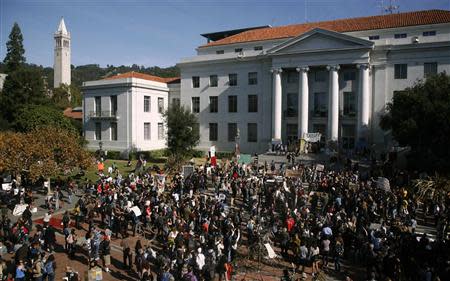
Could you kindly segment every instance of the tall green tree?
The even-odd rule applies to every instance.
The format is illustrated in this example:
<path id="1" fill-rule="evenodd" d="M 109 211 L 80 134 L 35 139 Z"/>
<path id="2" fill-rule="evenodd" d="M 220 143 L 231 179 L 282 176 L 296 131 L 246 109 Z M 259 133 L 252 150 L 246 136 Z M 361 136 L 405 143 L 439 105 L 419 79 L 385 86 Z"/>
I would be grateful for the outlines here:
<path id="1" fill-rule="evenodd" d="M 387 113 L 381 118 L 380 125 L 384 130 L 391 130 L 393 138 L 403 146 L 410 146 L 411 150 L 409 162 L 411 168 L 423 170 L 436 171 L 446 173 L 450 173 L 450 150 L 449 146 L 450 142 L 450 76 L 442 73 L 419 82 L 414 86 L 403 91 L 394 93 L 392 102 L 387 105 Z"/>
<path id="2" fill-rule="evenodd" d="M 64 116 L 62 110 L 46 105 L 30 105 L 25 107 L 24 107 L 19 110 L 15 122 L 15 128 L 19 131 L 26 132 L 41 128 L 48 127 L 59 128 L 78 133 L 76 128 L 72 124 L 70 119 Z"/>
<path id="3" fill-rule="evenodd" d="M 14 121 L 20 108 L 32 104 L 43 104 L 46 100 L 46 92 L 44 82 L 41 71 L 36 69 L 21 68 L 11 73 L 6 77 L 3 89 L 0 95 L 0 106 L 3 117 L 7 122 L 14 123 Z"/>
<path id="4" fill-rule="evenodd" d="M 192 153 L 192 151 L 199 142 L 198 120 L 196 116 L 187 109 L 181 106 L 175 106 L 170 106 L 166 112 L 163 115 L 167 129 L 167 143 L 168 149 L 172 156 L 179 160 L 181 160 Z"/>
<path id="5" fill-rule="evenodd" d="M 19 69 L 22 64 L 25 63 L 25 59 L 24 54 L 25 52 L 23 44 L 23 38 L 21 30 L 18 24 L 15 22 L 10 33 L 9 37 L 9 41 L 6 43 L 7 51 L 4 61 L 6 68 L 6 73 L 10 73 Z"/>

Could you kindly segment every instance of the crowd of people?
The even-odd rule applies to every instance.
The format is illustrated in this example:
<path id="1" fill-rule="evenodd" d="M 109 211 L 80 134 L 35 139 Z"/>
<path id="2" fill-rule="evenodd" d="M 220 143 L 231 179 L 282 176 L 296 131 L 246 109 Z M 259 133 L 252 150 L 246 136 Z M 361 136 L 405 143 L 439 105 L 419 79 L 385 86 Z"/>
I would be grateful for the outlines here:
<path id="1" fill-rule="evenodd" d="M 252 267 L 258 267 L 270 260 L 268 251 L 273 248 L 280 257 L 274 260 L 277 266 L 287 268 L 281 280 L 301 280 L 310 274 L 314 278 L 322 272 L 342 272 L 341 263 L 343 259 L 355 267 L 365 268 L 364 280 L 449 280 L 450 258 L 449 238 L 447 234 L 449 214 L 449 197 L 434 198 L 421 202 L 416 194 L 405 188 L 410 185 L 411 175 L 406 173 L 393 174 L 390 178 L 390 190 L 380 188 L 370 172 L 360 172 L 360 168 L 350 163 L 341 169 L 318 169 L 316 165 L 297 162 L 280 166 L 274 163 L 259 165 L 227 162 L 215 167 L 206 164 L 195 168 L 191 174 L 175 174 L 167 178 L 160 172 L 144 171 L 125 175 L 114 166 L 106 171 L 100 170 L 97 182 L 86 181 L 79 185 L 82 195 L 78 197 L 73 212 L 65 212 L 62 218 L 65 250 L 69 256 L 86 255 L 90 269 L 101 266 L 107 275 L 111 268 L 111 241 L 117 240 L 122 250 L 122 268 L 135 272 L 141 281 L 156 280 L 232 280 L 237 272 L 244 270 L 243 264 L 253 260 Z M 12 222 L 6 212 L 2 214 L 0 238 L 7 252 L 15 252 L 13 269 L 0 259 L 0 281 L 12 276 L 18 280 L 54 280 L 55 265 L 54 252 L 56 240 L 54 227 L 44 221 L 44 225 L 34 224 L 28 207 L 16 222 Z M 432 214 L 437 232 L 433 238 L 424 233 L 417 233 L 416 228 L 419 220 L 423 219 Z M 350 280 L 351 273 L 345 272 L 344 276 Z"/>

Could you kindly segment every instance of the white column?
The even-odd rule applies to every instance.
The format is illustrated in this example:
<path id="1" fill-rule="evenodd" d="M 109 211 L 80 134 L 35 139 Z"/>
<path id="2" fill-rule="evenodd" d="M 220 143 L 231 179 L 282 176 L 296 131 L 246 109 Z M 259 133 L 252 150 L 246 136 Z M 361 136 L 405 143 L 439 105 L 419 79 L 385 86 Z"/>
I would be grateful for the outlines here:
<path id="1" fill-rule="evenodd" d="M 369 124 L 369 118 L 370 114 L 369 103 L 370 98 L 369 93 L 369 70 L 370 68 L 369 64 L 360 64 L 356 67 L 360 69 L 360 76 L 359 74 L 360 79 L 359 86 L 359 96 L 360 102 L 358 102 L 359 106 L 358 121 L 358 126 L 357 130 L 358 134 L 358 140 L 363 138 L 367 138 L 367 132 Z"/>
<path id="2" fill-rule="evenodd" d="M 306 65 L 306 67 L 300 67 L 296 69 L 299 73 L 299 91 L 298 108 L 299 112 L 298 129 L 298 134 L 299 138 L 303 138 L 304 134 L 308 133 L 309 101 L 308 73 L 309 69 Z"/>
<path id="3" fill-rule="evenodd" d="M 273 74 L 273 85 L 272 116 L 272 139 L 281 140 L 282 117 L 282 93 L 281 76 L 282 68 L 272 69 L 271 71 Z"/>
<path id="4" fill-rule="evenodd" d="M 339 65 L 335 65 L 331 66 L 326 66 L 329 71 L 329 103 L 330 107 L 328 110 L 328 139 L 332 141 L 338 141 L 339 112 L 339 91 L 338 70 L 340 69 Z"/>

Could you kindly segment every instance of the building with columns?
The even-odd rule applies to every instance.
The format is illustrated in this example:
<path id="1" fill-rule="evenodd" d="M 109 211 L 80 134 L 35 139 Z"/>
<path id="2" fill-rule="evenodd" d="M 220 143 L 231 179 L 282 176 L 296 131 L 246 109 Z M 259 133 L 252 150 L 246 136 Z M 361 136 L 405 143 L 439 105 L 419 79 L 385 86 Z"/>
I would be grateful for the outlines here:
<path id="1" fill-rule="evenodd" d="M 58 28 L 54 35 L 55 44 L 54 53 L 54 87 L 57 88 L 62 84 L 69 85 L 71 84 L 71 39 L 70 32 L 68 32 L 63 18 L 61 18 Z"/>
<path id="2" fill-rule="evenodd" d="M 426 77 L 443 71 L 450 72 L 450 11 L 440 10 L 422 11 L 274 27 L 267 26 L 203 34 L 208 43 L 197 48 L 197 56 L 183 59 L 178 65 L 181 70 L 181 104 L 189 108 L 198 115 L 200 135 L 199 149 L 206 149 L 215 144 L 218 151 L 232 151 L 237 140 L 243 153 L 266 152 L 272 140 L 280 140 L 285 143 L 299 139 L 306 133 L 321 132 L 324 141 L 334 141 L 345 150 L 352 150 L 359 146 L 366 146 L 387 149 L 390 144 L 390 136 L 379 127 L 379 120 L 396 91 L 401 91 Z"/>

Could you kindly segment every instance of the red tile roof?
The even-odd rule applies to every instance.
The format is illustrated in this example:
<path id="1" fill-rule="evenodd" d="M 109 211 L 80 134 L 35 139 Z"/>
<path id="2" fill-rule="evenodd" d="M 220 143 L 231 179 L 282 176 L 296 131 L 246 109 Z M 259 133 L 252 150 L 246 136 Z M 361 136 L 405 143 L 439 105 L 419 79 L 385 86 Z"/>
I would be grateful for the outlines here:
<path id="1" fill-rule="evenodd" d="M 69 118 L 80 120 L 82 120 L 82 111 L 74 111 L 70 106 L 63 111 L 63 115 Z"/>
<path id="2" fill-rule="evenodd" d="M 136 78 L 141 79 L 158 82 L 165 83 L 170 83 L 180 79 L 180 77 L 175 77 L 165 78 L 137 72 L 131 71 L 133 72 L 128 72 L 121 74 L 119 74 L 105 78 L 103 79 L 106 80 L 120 79 L 127 78 Z"/>
<path id="3" fill-rule="evenodd" d="M 426 11 L 419 11 L 385 15 L 343 19 L 310 23 L 299 24 L 259 29 L 246 31 L 229 37 L 200 46 L 200 48 L 205 47 L 238 43 L 267 40 L 287 38 L 298 36 L 313 29 L 318 28 L 324 29 L 337 32 L 345 32 L 371 30 L 393 28 L 431 24 L 450 23 L 450 11 L 444 10 L 428 10 Z"/>

